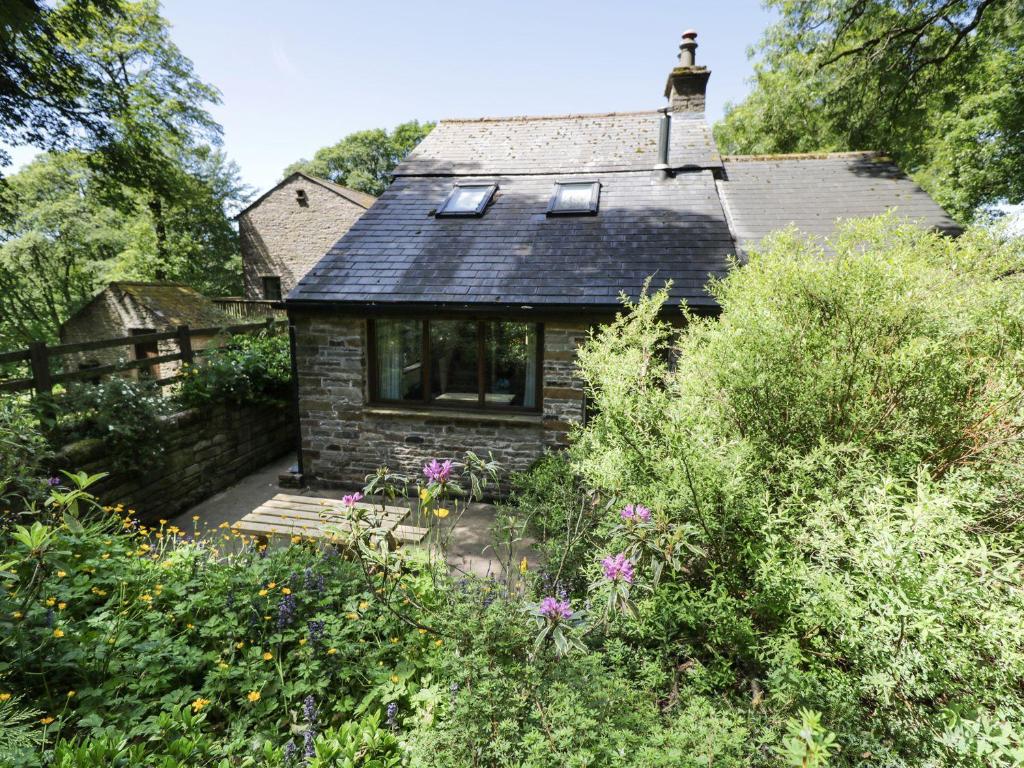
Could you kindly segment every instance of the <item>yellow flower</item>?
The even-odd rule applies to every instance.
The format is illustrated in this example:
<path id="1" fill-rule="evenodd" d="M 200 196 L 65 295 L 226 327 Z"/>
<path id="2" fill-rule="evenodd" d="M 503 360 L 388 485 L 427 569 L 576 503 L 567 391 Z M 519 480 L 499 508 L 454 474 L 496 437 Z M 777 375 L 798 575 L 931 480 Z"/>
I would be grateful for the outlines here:
<path id="1" fill-rule="evenodd" d="M 62 630 L 58 628 L 53 631 L 53 636 L 56 638 L 62 638 L 65 634 Z"/>
<path id="2" fill-rule="evenodd" d="M 235 643 L 236 650 L 237 649 L 242 649 L 245 645 L 244 641 L 239 641 Z"/>
<path id="3" fill-rule="evenodd" d="M 222 529 L 226 529 L 230 527 L 229 523 L 225 521 L 218 525 L 218 528 Z"/>
<path id="4" fill-rule="evenodd" d="M 526 557 L 524 556 L 521 561 L 519 565 L 519 569 L 521 574 L 525 574 L 528 570 L 528 562 Z"/>
<path id="5" fill-rule="evenodd" d="M 264 652 L 263 656 L 262 657 L 265 661 L 269 661 L 273 658 L 273 654 L 270 652 Z"/>
<path id="6" fill-rule="evenodd" d="M 56 603 L 56 598 L 52 597 L 49 597 L 45 602 L 45 604 L 49 607 L 53 607 Z"/>
<path id="7" fill-rule="evenodd" d="M 110 558 L 110 553 L 106 553 L 106 552 L 101 555 L 101 559 L 105 560 Z"/>
<path id="8" fill-rule="evenodd" d="M 446 508 L 439 508 L 434 511 L 434 515 L 439 518 L 443 519 L 449 515 L 449 510 Z"/>
<path id="9" fill-rule="evenodd" d="M 427 488 L 421 488 L 419 493 L 419 497 L 421 501 L 425 502 L 429 496 Z"/>
<path id="10" fill-rule="evenodd" d="M 19 620 L 23 618 L 23 613 L 20 611 L 15 611 L 11 613 L 12 618 L 16 620 Z"/>
<path id="11" fill-rule="evenodd" d="M 390 677 L 391 682 L 397 684 L 400 680 L 399 676 L 396 674 L 392 674 Z"/>
<path id="12" fill-rule="evenodd" d="M 307 639 L 305 638 L 301 638 L 299 641 L 299 645 L 302 646 L 303 646 L 307 643 Z"/>
<path id="13" fill-rule="evenodd" d="M 218 663 L 218 668 L 223 669 L 225 669 L 229 668 L 229 664 L 225 662 L 221 661 L 219 662 Z"/>
<path id="14" fill-rule="evenodd" d="M 354 612 L 348 612 L 345 617 L 351 620 L 355 620 L 359 618 L 358 614 Z"/>
<path id="15" fill-rule="evenodd" d="M 48 716 L 41 718 L 39 722 L 44 725 L 48 725 L 54 722 L 55 718 L 51 716 Z"/>
<path id="16" fill-rule="evenodd" d="M 337 653 L 337 649 L 333 647 L 327 650 L 327 654 L 329 655 L 333 655 Z"/>
<path id="17" fill-rule="evenodd" d="M 427 630 L 423 628 L 418 628 L 418 633 L 422 635 L 427 633 Z"/>
<path id="18" fill-rule="evenodd" d="M 247 697 L 248 701 L 254 703 L 260 700 L 261 696 L 260 691 L 253 690 L 248 693 Z"/>
<path id="19" fill-rule="evenodd" d="M 187 623 L 186 625 L 186 629 L 190 630 L 194 628 L 194 625 L 191 623 Z"/>
<path id="20" fill-rule="evenodd" d="M 199 712 L 209 704 L 210 700 L 199 697 L 193 701 L 191 705 L 193 712 Z"/>
<path id="21" fill-rule="evenodd" d="M 267 588 L 271 590 L 275 588 L 276 586 L 276 582 L 270 582 L 267 586 Z"/>
<path id="22" fill-rule="evenodd" d="M 59 610 L 63 610 L 67 607 L 67 603 L 65 602 L 59 602 L 57 606 Z"/>
<path id="23" fill-rule="evenodd" d="M 360 601 L 359 605 L 358 603 L 359 610 L 364 611 L 369 607 L 369 603 L 366 601 Z"/>
<path id="24" fill-rule="evenodd" d="M 67 576 L 66 572 L 61 570 L 57 572 L 57 577 L 59 578 L 63 578 Z"/>
<path id="25" fill-rule="evenodd" d="M 192 519 L 194 522 L 198 522 L 200 518 L 200 516 L 198 515 L 194 515 L 193 514 Z"/>
<path id="26" fill-rule="evenodd" d="M 156 584 L 154 587 L 154 591 L 159 595 L 162 591 L 162 584 Z"/>
<path id="27" fill-rule="evenodd" d="M 259 596 L 263 597 L 267 596 L 268 592 L 266 589 L 262 589 L 258 592 Z"/>
<path id="28" fill-rule="evenodd" d="M 12 695 L 11 693 L 7 692 L 2 692 L 4 693 L 0 693 L 0 702 L 5 702 L 11 699 Z"/>
<path id="29" fill-rule="evenodd" d="M 291 594 L 291 592 L 290 588 L 286 587 L 282 588 L 281 593 L 285 595 Z"/>
<path id="30" fill-rule="evenodd" d="M 67 698 L 71 698 L 75 696 L 77 691 L 73 690 L 69 690 L 66 694 Z"/>
<path id="31" fill-rule="evenodd" d="M 440 646 L 443 644 L 443 640 L 442 639 L 438 639 L 434 641 L 436 646 Z"/>
<path id="32" fill-rule="evenodd" d="M 152 601 L 152 596 L 148 594 L 144 594 L 139 597 L 140 601 L 148 603 Z"/>
<path id="33" fill-rule="evenodd" d="M 160 519 L 159 522 L 161 526 L 163 526 L 167 524 L 169 520 L 165 519 Z"/>
<path id="34" fill-rule="evenodd" d="M 295 535 L 294 534 L 291 538 L 291 543 L 293 544 L 297 544 L 301 542 L 301 536 Z"/>

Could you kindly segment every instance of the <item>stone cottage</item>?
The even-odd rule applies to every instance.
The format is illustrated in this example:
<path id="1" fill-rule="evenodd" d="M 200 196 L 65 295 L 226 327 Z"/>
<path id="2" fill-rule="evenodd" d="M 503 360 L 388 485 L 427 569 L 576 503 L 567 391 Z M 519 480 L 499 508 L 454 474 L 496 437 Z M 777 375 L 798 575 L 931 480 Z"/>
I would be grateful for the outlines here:
<path id="1" fill-rule="evenodd" d="M 237 214 L 243 265 L 244 297 L 249 300 L 280 301 L 376 200 L 373 196 L 300 172 L 290 175 Z"/>
<path id="2" fill-rule="evenodd" d="M 957 226 L 921 189 L 884 158 L 871 153 L 750 158 L 720 156 L 703 112 L 709 70 L 695 65 L 696 33 L 686 32 L 664 90 L 668 107 L 644 112 L 443 120 L 395 171 L 393 184 L 300 282 L 285 300 L 296 342 L 302 468 L 307 477 L 321 483 L 357 486 L 380 465 L 417 477 L 426 458 L 458 457 L 466 450 L 493 455 L 509 469 L 524 470 L 546 450 L 564 445 L 571 425 L 584 419 L 586 397 L 574 368 L 575 350 L 591 325 L 609 320 L 620 307 L 619 294 L 638 297 L 646 278 L 672 282 L 671 305 L 685 300 L 695 312 L 718 312 L 704 288 L 710 276 L 724 276 L 731 256 L 770 231 L 794 222 L 811 233 L 829 233 L 839 217 L 877 214 L 893 208 L 925 225 L 952 232 Z"/>
<path id="3" fill-rule="evenodd" d="M 192 329 L 220 328 L 238 322 L 228 317 L 209 299 L 188 286 L 176 283 L 119 281 L 111 283 L 62 325 L 59 331 L 60 342 L 64 344 L 155 333 L 175 330 L 178 326 L 187 325 Z M 176 341 L 172 340 L 101 349 L 65 358 L 69 365 L 79 370 L 114 364 L 124 360 L 133 360 L 175 353 L 179 350 Z M 178 360 L 124 372 L 124 376 L 148 376 L 157 379 L 173 376 L 180 365 Z M 194 350 L 203 349 L 212 342 L 216 334 L 211 332 L 204 334 L 192 334 L 191 341 Z"/>

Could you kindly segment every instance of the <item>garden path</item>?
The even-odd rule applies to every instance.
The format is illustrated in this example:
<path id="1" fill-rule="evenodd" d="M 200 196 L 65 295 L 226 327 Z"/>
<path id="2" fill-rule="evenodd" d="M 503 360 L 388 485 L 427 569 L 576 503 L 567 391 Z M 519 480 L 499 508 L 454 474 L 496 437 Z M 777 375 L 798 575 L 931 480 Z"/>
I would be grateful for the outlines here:
<path id="1" fill-rule="evenodd" d="M 196 524 L 202 529 L 214 529 L 222 523 L 233 523 L 277 494 L 283 492 L 299 495 L 341 499 L 347 492 L 343 490 L 319 488 L 283 489 L 278 485 L 278 476 L 287 472 L 296 461 L 295 454 L 289 454 L 259 469 L 235 484 L 184 512 L 170 523 L 190 532 Z M 448 547 L 448 560 L 453 568 L 480 575 L 494 574 L 499 576 L 502 571 L 501 561 L 489 546 L 491 539 L 490 530 L 496 517 L 496 508 L 490 504 L 471 504 L 451 532 Z M 537 561 L 537 557 L 529 542 L 524 540 L 520 556 L 525 555 L 533 567 Z M 395 505 L 407 505 L 411 502 L 395 501 Z M 198 524 L 193 522 L 193 516 L 199 516 Z"/>

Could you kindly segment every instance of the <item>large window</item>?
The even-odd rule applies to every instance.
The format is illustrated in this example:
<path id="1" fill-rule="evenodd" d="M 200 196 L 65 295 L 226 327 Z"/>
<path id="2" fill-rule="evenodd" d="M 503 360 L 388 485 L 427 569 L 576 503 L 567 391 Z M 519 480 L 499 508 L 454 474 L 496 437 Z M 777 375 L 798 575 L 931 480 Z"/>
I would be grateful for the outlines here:
<path id="1" fill-rule="evenodd" d="M 378 319 L 370 323 L 371 395 L 374 401 L 453 407 L 535 410 L 539 408 L 539 356 L 541 329 L 539 324 L 497 320 L 461 320 Z"/>

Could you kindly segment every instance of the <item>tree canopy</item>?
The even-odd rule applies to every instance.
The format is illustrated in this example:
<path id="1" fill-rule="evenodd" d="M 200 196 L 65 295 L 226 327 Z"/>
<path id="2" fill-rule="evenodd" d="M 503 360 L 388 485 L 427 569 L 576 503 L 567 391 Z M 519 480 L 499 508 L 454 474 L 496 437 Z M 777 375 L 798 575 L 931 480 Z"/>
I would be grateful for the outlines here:
<path id="1" fill-rule="evenodd" d="M 380 128 L 361 131 L 350 134 L 335 144 L 319 149 L 310 161 L 303 159 L 289 166 L 285 171 L 285 175 L 300 171 L 376 196 L 380 195 L 390 184 L 390 173 L 434 127 L 434 123 L 413 120 L 399 125 L 390 132 Z"/>
<path id="2" fill-rule="evenodd" d="M 1024 58 L 1020 54 L 1024 38 L 1024 6 L 1014 0 L 769 0 L 767 4 L 781 15 L 758 45 L 753 91 L 743 102 L 729 107 L 715 134 L 723 151 L 733 153 L 761 153 L 876 149 L 888 153 L 954 215 L 966 221 L 993 204 L 1024 201 Z"/>

